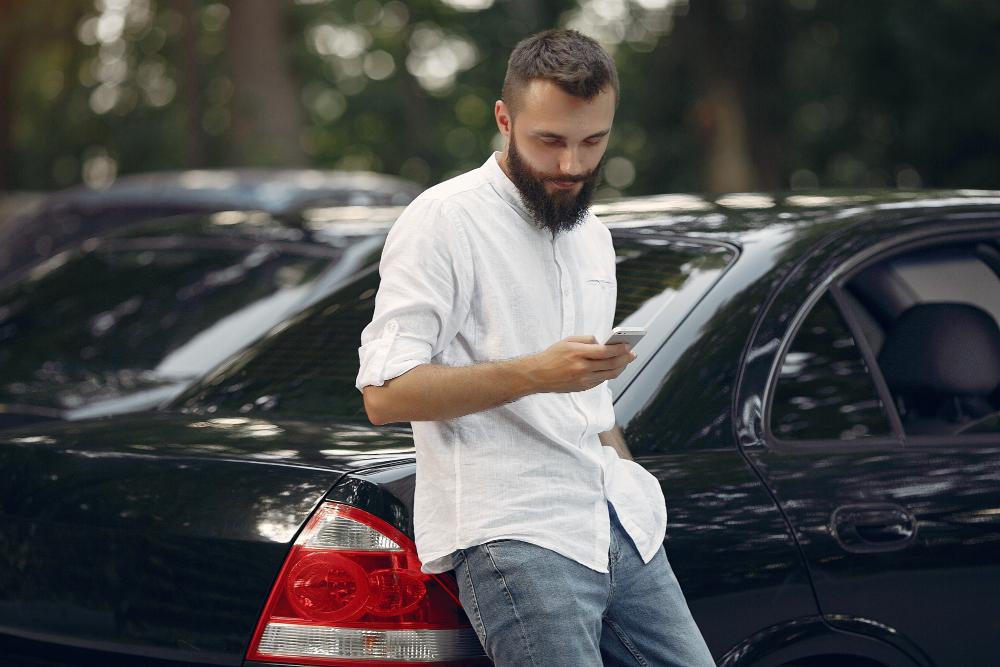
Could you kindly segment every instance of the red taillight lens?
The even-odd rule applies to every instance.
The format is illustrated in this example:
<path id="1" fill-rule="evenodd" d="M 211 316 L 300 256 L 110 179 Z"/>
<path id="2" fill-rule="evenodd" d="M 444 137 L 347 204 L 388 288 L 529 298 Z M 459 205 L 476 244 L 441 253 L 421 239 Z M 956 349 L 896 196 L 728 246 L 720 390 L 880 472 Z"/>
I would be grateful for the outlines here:
<path id="1" fill-rule="evenodd" d="M 285 592 L 287 600 L 298 614 L 305 618 L 326 621 L 341 621 L 357 615 L 366 605 L 370 596 L 367 573 L 357 564 L 346 557 L 335 553 L 314 553 L 307 555 L 295 564 L 285 582 Z"/>
<path id="2" fill-rule="evenodd" d="M 337 503 L 324 503 L 309 521 L 291 551 L 272 590 L 247 654 L 247 660 L 313 665 L 333 665 L 478 664 L 487 664 L 481 647 L 459 603 L 453 580 L 422 573 L 413 541 L 386 522 L 357 508 Z"/>
<path id="3" fill-rule="evenodd" d="M 368 577 L 373 595 L 367 609 L 372 613 L 382 615 L 400 615 L 411 611 L 417 607 L 427 594 L 427 589 L 422 579 L 409 572 L 388 569 L 374 572 Z"/>

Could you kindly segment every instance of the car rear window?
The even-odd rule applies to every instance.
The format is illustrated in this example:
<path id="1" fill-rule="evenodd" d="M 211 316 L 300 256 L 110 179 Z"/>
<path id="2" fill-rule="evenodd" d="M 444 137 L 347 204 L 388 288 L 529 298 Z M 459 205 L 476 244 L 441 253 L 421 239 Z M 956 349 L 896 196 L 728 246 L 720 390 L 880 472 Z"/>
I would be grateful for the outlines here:
<path id="1" fill-rule="evenodd" d="M 358 368 L 358 348 L 362 331 L 372 318 L 379 277 L 376 264 L 359 273 L 350 283 L 280 327 L 281 331 L 268 336 L 176 399 L 172 407 L 203 413 L 270 413 L 283 417 L 365 418 L 361 393 L 354 387 Z M 616 239 L 618 298 L 614 324 L 645 326 L 665 312 L 678 319 L 698 300 L 735 256 L 734 249 L 691 241 L 635 235 Z"/>
<path id="2" fill-rule="evenodd" d="M 5 372 L 0 384 L 0 402 L 73 410 L 94 401 L 108 400 L 180 380 L 186 382 L 206 372 L 240 346 L 235 341 L 250 333 L 249 343 L 280 320 L 281 311 L 296 304 L 325 269 L 341 255 L 339 249 L 323 248 L 309 253 L 275 244 L 206 239 L 202 237 L 178 237 L 164 240 L 159 238 L 110 239 L 57 256 L 18 282 L 0 291 L 0 362 Z M 196 343 L 214 327 L 215 335 L 225 340 L 220 357 Z M 220 332 L 230 321 L 234 325 L 225 336 Z"/>

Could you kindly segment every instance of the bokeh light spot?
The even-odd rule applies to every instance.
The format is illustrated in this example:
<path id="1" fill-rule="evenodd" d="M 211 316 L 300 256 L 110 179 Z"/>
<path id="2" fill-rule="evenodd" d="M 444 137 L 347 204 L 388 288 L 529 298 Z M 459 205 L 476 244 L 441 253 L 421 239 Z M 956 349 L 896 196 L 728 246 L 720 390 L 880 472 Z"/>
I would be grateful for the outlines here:
<path id="1" fill-rule="evenodd" d="M 634 164 L 628 158 L 617 156 L 607 160 L 604 169 L 604 178 L 607 183 L 617 189 L 621 190 L 626 188 L 634 182 L 636 174 Z"/>
<path id="2" fill-rule="evenodd" d="M 481 11 L 489 8 L 494 4 L 494 0 L 442 0 L 443 4 L 459 11 L 470 12 Z"/>
<path id="3" fill-rule="evenodd" d="M 365 75 L 374 80 L 383 80 L 388 78 L 395 72 L 395 62 L 391 54 L 383 50 L 377 50 L 366 54 L 363 63 L 363 68 Z"/>
<path id="4" fill-rule="evenodd" d="M 102 147 L 95 147 L 87 150 L 82 169 L 82 177 L 85 184 L 89 187 L 95 189 L 105 189 L 113 183 L 117 175 L 117 161 Z"/>
<path id="5" fill-rule="evenodd" d="M 477 95 L 469 94 L 462 97 L 456 102 L 455 109 L 456 116 L 462 124 L 471 127 L 481 127 L 485 126 L 489 118 L 489 109 L 485 101 Z"/>

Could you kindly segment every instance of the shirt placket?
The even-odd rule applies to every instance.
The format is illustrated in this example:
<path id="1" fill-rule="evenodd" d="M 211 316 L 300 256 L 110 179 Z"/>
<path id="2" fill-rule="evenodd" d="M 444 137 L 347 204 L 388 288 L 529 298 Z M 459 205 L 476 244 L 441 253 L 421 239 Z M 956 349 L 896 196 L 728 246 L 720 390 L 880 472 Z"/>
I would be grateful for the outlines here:
<path id="1" fill-rule="evenodd" d="M 566 263 L 563 259 L 558 237 L 552 240 L 553 256 L 557 269 L 560 294 L 561 314 L 562 321 L 561 330 L 561 339 L 572 335 L 576 316 L 574 287 L 572 283 L 572 277 Z"/>
<path id="2" fill-rule="evenodd" d="M 576 322 L 575 291 L 576 287 L 572 273 L 567 263 L 564 259 L 557 236 L 553 241 L 553 255 L 558 270 L 562 321 L 561 338 L 565 338 L 574 334 Z M 579 400 L 576 391 L 568 394 L 569 399 L 574 408 L 579 412 L 583 419 L 583 428 L 577 438 L 577 447 L 583 447 L 583 439 L 589 428 L 589 416 Z"/>

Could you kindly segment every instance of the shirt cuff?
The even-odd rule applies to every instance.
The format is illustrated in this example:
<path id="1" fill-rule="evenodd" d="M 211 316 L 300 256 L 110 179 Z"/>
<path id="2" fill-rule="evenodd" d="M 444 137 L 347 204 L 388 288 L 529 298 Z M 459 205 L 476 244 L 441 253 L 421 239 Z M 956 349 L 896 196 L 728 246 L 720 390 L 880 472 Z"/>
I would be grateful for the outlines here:
<path id="1" fill-rule="evenodd" d="M 430 363 L 432 346 L 424 340 L 400 334 L 398 328 L 398 323 L 393 319 L 386 323 L 380 337 L 363 345 L 359 349 L 360 370 L 355 385 L 360 392 L 367 386 L 381 386 L 387 381 L 401 375 L 419 365 Z"/>

